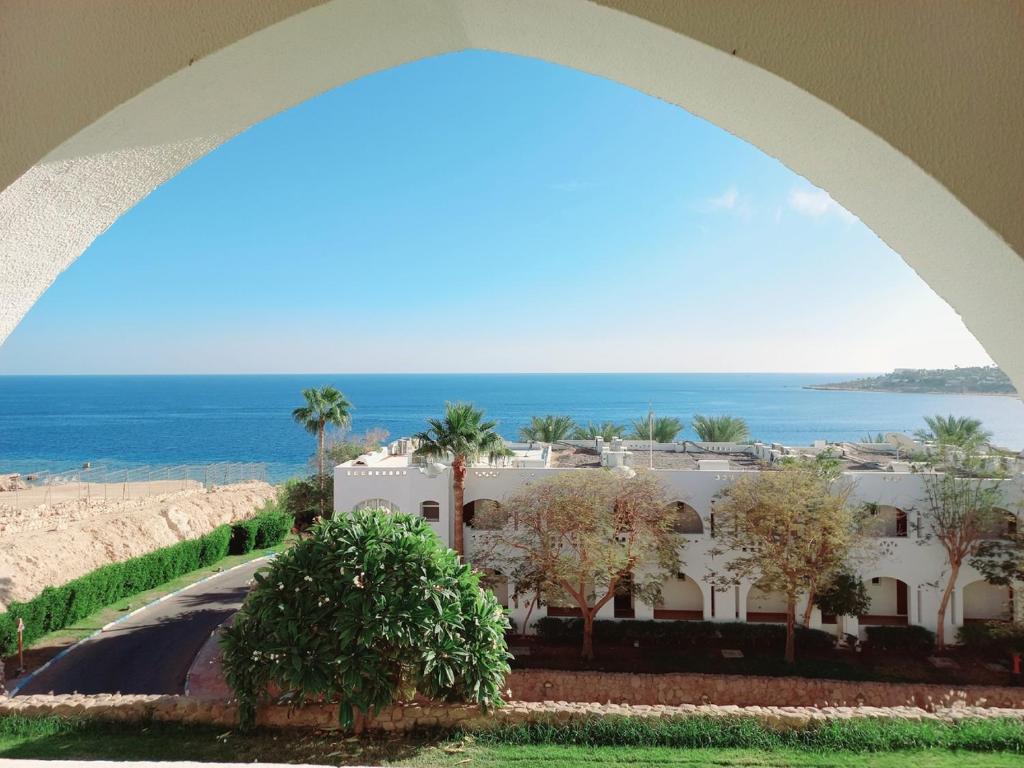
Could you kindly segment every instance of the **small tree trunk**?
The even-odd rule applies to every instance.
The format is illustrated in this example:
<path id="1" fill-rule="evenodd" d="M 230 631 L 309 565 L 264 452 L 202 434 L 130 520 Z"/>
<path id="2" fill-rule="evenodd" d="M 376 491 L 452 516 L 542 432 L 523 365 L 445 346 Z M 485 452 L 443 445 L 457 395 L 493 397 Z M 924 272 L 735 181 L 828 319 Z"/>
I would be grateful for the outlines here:
<path id="1" fill-rule="evenodd" d="M 452 464 L 454 500 L 453 520 L 454 526 L 453 549 L 461 559 L 464 554 L 464 525 L 463 521 L 464 491 L 465 478 L 467 473 L 464 456 L 455 456 Z"/>
<path id="2" fill-rule="evenodd" d="M 948 605 L 957 579 L 960 566 L 960 562 L 951 562 L 951 569 L 949 579 L 941 597 L 937 615 L 936 642 L 937 648 L 941 650 L 945 648 L 945 618 Z"/>
<path id="3" fill-rule="evenodd" d="M 806 607 L 803 616 L 803 626 L 809 628 L 812 614 L 814 608 L 815 592 L 812 590 L 808 595 Z"/>
<path id="4" fill-rule="evenodd" d="M 583 640 L 581 653 L 581 657 L 586 660 L 594 660 L 593 641 L 593 632 L 594 612 L 584 609 L 583 612 Z"/>
<path id="5" fill-rule="evenodd" d="M 791 664 L 795 662 L 795 625 L 796 603 L 795 595 L 790 594 L 787 598 L 786 631 L 785 658 L 786 663 Z"/>

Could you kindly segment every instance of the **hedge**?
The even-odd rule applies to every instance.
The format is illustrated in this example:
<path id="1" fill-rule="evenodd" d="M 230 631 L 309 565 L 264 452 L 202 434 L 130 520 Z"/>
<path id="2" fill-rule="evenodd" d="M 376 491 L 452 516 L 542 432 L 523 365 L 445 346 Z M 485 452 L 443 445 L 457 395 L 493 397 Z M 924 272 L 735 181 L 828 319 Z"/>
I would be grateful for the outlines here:
<path id="1" fill-rule="evenodd" d="M 999 653 L 1008 654 L 1024 652 L 1024 625 L 993 621 L 991 622 L 965 624 L 959 628 L 957 635 L 957 641 L 969 649 L 992 653 Z"/>
<path id="2" fill-rule="evenodd" d="M 596 620 L 594 624 L 594 642 L 612 644 L 638 641 L 645 644 L 681 646 L 716 646 L 730 648 L 775 648 L 785 643 L 785 629 L 784 625 L 735 622 L 627 620 L 622 621 Z M 546 617 L 537 620 L 535 624 L 538 636 L 544 641 L 555 644 L 577 644 L 582 642 L 582 619 L 567 619 Z M 836 636 L 824 631 L 796 627 L 796 643 L 805 651 L 821 651 L 833 649 Z"/>
<path id="3" fill-rule="evenodd" d="M 16 625 L 19 617 L 25 622 L 24 641 L 27 646 L 49 632 L 62 629 L 117 601 L 154 588 L 186 573 L 211 565 L 231 553 L 242 554 L 279 543 L 291 528 L 290 518 L 274 505 L 268 505 L 253 518 L 230 525 L 223 525 L 199 538 L 185 541 L 121 562 L 109 564 L 60 586 L 46 588 L 36 597 L 26 602 L 12 602 L 0 617 L 0 654 L 7 655 L 15 652 L 17 647 Z M 237 533 L 242 527 L 247 531 L 244 535 Z"/>
<path id="4" fill-rule="evenodd" d="M 866 631 L 869 647 L 875 649 L 908 653 L 927 653 L 933 651 L 935 644 L 935 634 L 923 627 L 912 625 L 906 626 L 867 626 Z"/>

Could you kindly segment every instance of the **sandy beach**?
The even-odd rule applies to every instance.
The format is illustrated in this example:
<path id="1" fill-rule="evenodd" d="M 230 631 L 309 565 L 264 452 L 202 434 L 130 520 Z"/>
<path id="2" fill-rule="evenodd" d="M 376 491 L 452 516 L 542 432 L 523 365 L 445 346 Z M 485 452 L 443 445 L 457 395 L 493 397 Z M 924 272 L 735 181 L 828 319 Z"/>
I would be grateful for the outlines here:
<path id="1" fill-rule="evenodd" d="M 276 488 L 264 482 L 249 482 L 217 487 L 209 491 L 199 487 L 180 488 L 183 481 L 154 481 L 137 486 L 154 486 L 160 482 L 168 482 L 175 487 L 162 493 L 140 487 L 124 489 L 121 484 L 109 484 L 105 489 L 93 483 L 87 497 L 78 495 L 73 484 L 53 489 L 67 494 L 66 498 L 37 506 L 17 507 L 6 503 L 12 492 L 0 493 L 0 612 L 12 601 L 30 599 L 47 586 L 64 583 L 108 563 L 120 561 L 184 540 L 203 535 L 219 525 L 248 517 L 276 495 Z M 121 498 L 132 490 L 136 498 Z M 47 490 L 40 488 L 26 492 L 31 494 Z"/>

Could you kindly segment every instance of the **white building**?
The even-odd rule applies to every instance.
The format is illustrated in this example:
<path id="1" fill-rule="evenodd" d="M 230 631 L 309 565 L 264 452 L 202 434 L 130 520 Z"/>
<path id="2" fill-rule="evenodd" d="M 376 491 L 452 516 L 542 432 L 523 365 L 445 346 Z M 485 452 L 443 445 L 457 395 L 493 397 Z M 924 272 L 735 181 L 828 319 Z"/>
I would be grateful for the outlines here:
<path id="1" fill-rule="evenodd" d="M 555 446 L 509 443 L 514 455 L 495 464 L 485 463 L 470 467 L 465 484 L 466 559 L 471 563 L 481 532 L 473 528 L 474 514 L 481 504 L 500 504 L 527 483 L 549 474 L 619 466 L 651 467 L 682 511 L 680 559 L 684 570 L 664 585 L 661 604 L 648 605 L 624 594 L 602 608 L 598 618 L 775 622 L 784 620 L 785 601 L 781 595 L 764 592 L 753 581 L 726 588 L 713 588 L 706 578 L 713 565 L 720 568 L 730 555 L 712 556 L 715 496 L 736 479 L 786 455 L 813 455 L 827 448 L 841 457 L 844 476 L 852 483 L 851 504 L 874 504 L 881 522 L 860 572 L 872 597 L 869 613 L 859 617 L 824 617 L 815 607 L 810 626 L 835 632 L 837 620 L 845 633 L 862 635 L 865 626 L 915 624 L 935 631 L 939 598 L 947 580 L 948 564 L 944 549 L 928 533 L 924 477 L 898 458 L 896 447 L 885 444 L 817 444 L 804 448 L 757 444 L 751 445 L 690 443 L 653 444 L 640 440 L 615 440 L 609 446 L 597 441 L 573 441 Z M 446 544 L 453 539 L 453 499 L 451 470 L 446 464 L 425 461 L 413 455 L 413 442 L 407 438 L 335 468 L 334 509 L 337 514 L 367 507 L 381 507 L 423 516 Z M 1024 605 L 1014 605 L 1012 589 L 988 584 L 976 570 L 965 564 L 960 573 L 946 615 L 946 637 L 952 641 L 957 627 L 971 621 L 1019 617 Z M 1024 477 L 1018 472 L 1001 486 L 1009 525 L 1014 525 L 1024 497 Z M 494 589 L 522 630 L 528 613 L 527 600 L 509 601 L 507 583 Z M 544 616 L 573 616 L 575 609 L 550 605 L 531 608 L 529 624 Z"/>

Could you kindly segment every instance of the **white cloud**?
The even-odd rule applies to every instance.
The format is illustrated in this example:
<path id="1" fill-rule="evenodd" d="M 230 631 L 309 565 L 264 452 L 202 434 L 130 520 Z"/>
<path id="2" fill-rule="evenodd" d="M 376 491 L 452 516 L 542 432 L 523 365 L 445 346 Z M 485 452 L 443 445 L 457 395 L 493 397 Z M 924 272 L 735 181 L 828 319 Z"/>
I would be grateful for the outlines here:
<path id="1" fill-rule="evenodd" d="M 793 189 L 790 193 L 788 202 L 791 209 L 803 216 L 820 217 L 831 214 L 835 214 L 848 221 L 853 221 L 856 217 L 840 205 L 824 190 L 814 187 Z"/>
<path id="2" fill-rule="evenodd" d="M 735 209 L 739 198 L 737 187 L 733 186 L 726 190 L 720 195 L 716 197 L 710 198 L 706 201 L 709 209 Z"/>

